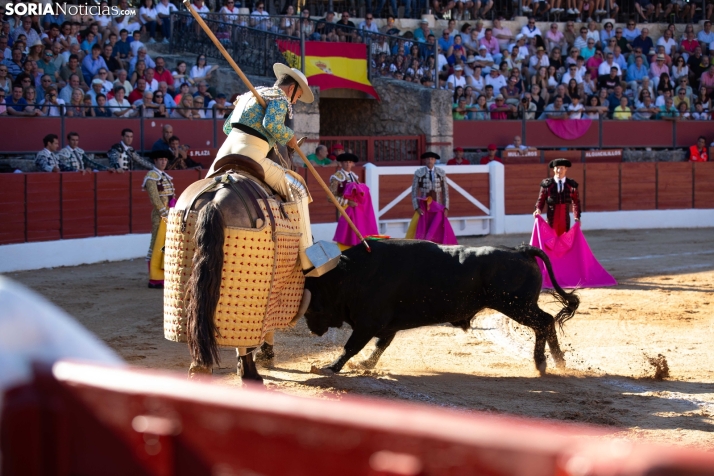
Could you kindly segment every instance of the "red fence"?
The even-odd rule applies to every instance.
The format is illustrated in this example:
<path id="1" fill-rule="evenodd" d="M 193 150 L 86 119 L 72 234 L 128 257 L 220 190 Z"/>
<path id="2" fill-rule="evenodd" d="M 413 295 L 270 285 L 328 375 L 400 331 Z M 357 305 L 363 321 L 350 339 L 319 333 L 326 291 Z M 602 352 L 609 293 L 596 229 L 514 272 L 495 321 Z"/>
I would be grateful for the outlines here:
<path id="1" fill-rule="evenodd" d="M 0 244 L 40 241 L 151 232 L 150 214 L 152 207 L 147 194 L 140 188 L 147 171 L 120 174 L 104 172 L 83 175 L 75 173 L 0 174 Z M 205 174 L 204 170 L 170 171 L 178 195 L 188 186 Z"/>
<path id="2" fill-rule="evenodd" d="M 4 244 L 150 232 L 151 203 L 141 187 L 146 171 L 121 174 L 103 172 L 84 175 L 77 173 L 0 174 L 0 245 Z M 714 208 L 714 163 L 660 163 L 574 163 L 567 176 L 579 182 L 583 211 L 596 211 Z M 505 197 L 506 215 L 531 213 L 534 208 L 539 181 L 551 173 L 545 164 L 510 164 L 505 166 Z M 310 208 L 312 223 L 331 223 L 337 220 L 336 210 L 314 179 L 303 168 L 299 171 L 305 178 L 313 198 Z M 411 178 L 387 175 L 380 179 L 380 207 L 384 206 L 411 184 Z M 453 177 L 470 194 L 488 206 L 489 188 L 487 174 L 463 182 Z M 206 170 L 170 171 L 178 195 L 190 184 L 205 175 Z M 407 197 L 384 218 L 403 218 L 411 215 L 411 206 Z M 456 208 L 473 215 L 474 207 L 455 192 L 452 199 Z M 326 183 L 335 171 L 334 167 L 315 168 Z M 364 167 L 356 167 L 354 171 L 364 181 Z"/>
<path id="3" fill-rule="evenodd" d="M 662 121 L 619 121 L 615 120 L 593 121 L 585 135 L 575 140 L 563 140 L 551 132 L 544 121 L 454 121 L 453 139 L 454 145 L 468 149 L 485 148 L 491 143 L 497 144 L 500 148 L 512 143 L 515 135 L 522 136 L 524 144 L 540 148 L 597 148 L 644 147 L 661 148 L 688 147 L 695 144 L 698 137 L 704 135 L 710 143 L 714 138 L 712 121 L 688 121 L 684 122 Z"/>
<path id="4" fill-rule="evenodd" d="M 215 148 L 220 146 L 216 141 L 222 142 L 224 135 L 222 131 L 223 120 L 211 119 L 194 120 L 163 118 L 76 118 L 64 117 L 46 117 L 28 118 L 8 117 L 0 118 L 0 129 L 2 136 L 0 147 L 2 153 L 35 153 L 43 147 L 42 139 L 46 134 L 58 134 L 62 148 L 66 143 L 66 135 L 70 132 L 77 132 L 80 136 L 80 147 L 90 153 L 106 153 L 113 144 L 119 142 L 122 129 L 131 128 L 135 134 L 133 146 L 138 149 L 151 150 L 152 144 L 161 137 L 163 125 L 169 124 L 173 127 L 174 135 L 180 138 L 182 143 L 187 144 L 195 149 Z"/>
<path id="5" fill-rule="evenodd" d="M 714 162 L 699 163 L 685 162 L 672 163 L 664 162 L 648 162 L 646 163 L 574 163 L 568 172 L 568 176 L 578 182 L 583 211 L 599 211 L 714 208 Z M 505 206 L 507 215 L 533 213 L 537 197 L 539 181 L 551 175 L 546 164 L 522 165 L 505 165 Z"/>

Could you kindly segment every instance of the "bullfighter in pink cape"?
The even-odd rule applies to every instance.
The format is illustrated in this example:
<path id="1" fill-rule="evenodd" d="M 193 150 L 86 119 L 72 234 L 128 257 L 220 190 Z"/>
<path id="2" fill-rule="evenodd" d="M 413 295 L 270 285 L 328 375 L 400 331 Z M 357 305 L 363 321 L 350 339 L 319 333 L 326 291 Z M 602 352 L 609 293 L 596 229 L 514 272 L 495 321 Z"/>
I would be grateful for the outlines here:
<path id="1" fill-rule="evenodd" d="M 374 212 L 369 188 L 364 184 L 359 183 L 359 177 L 351 170 L 359 159 L 356 155 L 349 153 L 342 153 L 336 159 L 341 167 L 330 178 L 330 188 L 341 206 L 345 208 L 346 212 L 363 236 L 378 235 L 378 229 Z M 361 243 L 356 235 L 350 228 L 344 218 L 340 216 L 335 234 L 333 239 L 338 245 L 343 250 Z"/>
<path id="2" fill-rule="evenodd" d="M 599 263 L 591 251 L 580 228 L 581 211 L 577 182 L 566 177 L 567 169 L 572 166 L 568 159 L 556 159 L 550 162 L 549 167 L 554 170 L 554 177 L 543 180 L 534 213 L 535 221 L 530 244 L 543 250 L 550 258 L 554 274 L 562 287 L 596 287 L 617 285 L 616 281 Z M 543 277 L 543 287 L 549 288 L 553 287 L 544 264 L 538 261 Z M 541 217 L 541 212 L 547 204 L 547 222 Z M 570 214 L 571 210 L 575 219 L 575 224 L 571 229 L 570 222 Z"/>
<path id="3" fill-rule="evenodd" d="M 412 187 L 412 203 L 415 213 L 406 235 L 406 239 L 420 239 L 427 240 L 442 244 L 453 245 L 458 244 L 454 233 L 448 219 L 449 201 L 449 190 L 444 169 L 435 167 L 436 161 L 440 159 L 439 155 L 433 152 L 425 152 L 420 158 L 425 161 L 425 166 L 417 169 L 414 175 Z"/>

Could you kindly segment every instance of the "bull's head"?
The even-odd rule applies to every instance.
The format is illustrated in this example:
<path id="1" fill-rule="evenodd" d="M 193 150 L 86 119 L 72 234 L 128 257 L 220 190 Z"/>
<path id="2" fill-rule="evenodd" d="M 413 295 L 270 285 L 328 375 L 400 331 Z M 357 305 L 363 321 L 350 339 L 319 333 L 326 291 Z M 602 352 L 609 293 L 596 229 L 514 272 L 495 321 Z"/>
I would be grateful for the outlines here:
<path id="1" fill-rule="evenodd" d="M 322 336 L 328 331 L 330 327 L 341 327 L 344 321 L 344 316 L 341 315 L 339 307 L 330 304 L 338 304 L 333 301 L 336 296 L 332 297 L 324 293 L 317 284 L 320 280 L 324 280 L 325 276 L 317 278 L 306 278 L 305 289 L 309 289 L 312 295 L 308 308 L 305 314 L 306 323 L 310 331 L 317 336 Z"/>

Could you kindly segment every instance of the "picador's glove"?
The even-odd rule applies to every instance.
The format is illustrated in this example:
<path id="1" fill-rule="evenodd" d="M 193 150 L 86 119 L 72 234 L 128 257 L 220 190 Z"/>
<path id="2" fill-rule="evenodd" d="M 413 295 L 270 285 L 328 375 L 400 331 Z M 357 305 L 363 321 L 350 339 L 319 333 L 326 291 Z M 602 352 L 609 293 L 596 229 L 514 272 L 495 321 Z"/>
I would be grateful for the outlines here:
<path id="1" fill-rule="evenodd" d="M 290 147 L 287 147 L 287 153 L 289 161 L 292 161 L 294 153 L 294 149 Z M 306 137 L 301 137 L 301 138 L 297 140 L 297 143 L 298 147 L 301 147 L 303 143 L 306 139 Z"/>

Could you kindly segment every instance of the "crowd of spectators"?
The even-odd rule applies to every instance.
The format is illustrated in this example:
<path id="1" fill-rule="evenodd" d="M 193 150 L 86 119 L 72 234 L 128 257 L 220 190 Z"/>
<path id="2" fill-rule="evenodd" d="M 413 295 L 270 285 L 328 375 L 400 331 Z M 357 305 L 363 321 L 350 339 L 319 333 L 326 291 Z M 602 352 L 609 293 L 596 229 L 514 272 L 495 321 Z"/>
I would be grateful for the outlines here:
<path id="1" fill-rule="evenodd" d="M 465 24 L 460 35 L 450 28 L 443 31 L 438 43 L 438 87 L 453 93 L 453 119 L 460 120 L 550 119 L 677 120 L 711 120 L 714 94 L 714 66 L 710 56 L 714 51 L 714 32 L 709 21 L 705 22 L 702 30 L 695 34 L 693 26 L 688 24 L 681 38 L 677 36 L 675 26 L 671 24 L 660 38 L 652 40 L 646 27 L 641 28 L 631 19 L 624 28 L 608 22 L 601 29 L 595 21 L 576 29 L 574 22 L 566 22 L 566 30 L 561 32 L 557 23 L 552 23 L 548 32 L 541 34 L 532 18 L 519 32 L 512 32 L 496 20 L 493 28 L 486 28 L 479 32 Z M 402 64 L 404 60 L 395 59 L 394 65 Z"/>
<path id="2" fill-rule="evenodd" d="M 181 61 L 174 72 L 169 70 L 163 57 L 151 57 L 144 43 L 167 42 L 171 32 L 167 16 L 177 8 L 166 0 L 162 0 L 155 5 L 152 0 L 144 0 L 134 16 L 105 17 L 97 15 L 93 17 L 37 16 L 3 16 L 0 34 L 0 115 L 19 116 L 127 117 L 138 116 L 164 118 L 168 117 L 194 119 L 228 117 L 232 108 L 232 101 L 206 84 L 217 66 L 208 64 L 205 55 L 200 55 L 192 67 Z M 126 0 L 121 0 L 119 7 L 129 9 Z"/>

